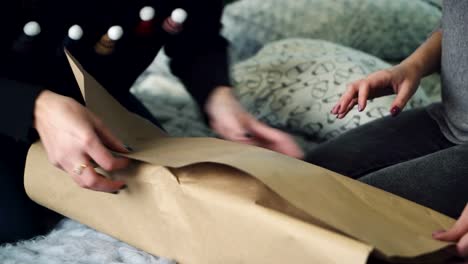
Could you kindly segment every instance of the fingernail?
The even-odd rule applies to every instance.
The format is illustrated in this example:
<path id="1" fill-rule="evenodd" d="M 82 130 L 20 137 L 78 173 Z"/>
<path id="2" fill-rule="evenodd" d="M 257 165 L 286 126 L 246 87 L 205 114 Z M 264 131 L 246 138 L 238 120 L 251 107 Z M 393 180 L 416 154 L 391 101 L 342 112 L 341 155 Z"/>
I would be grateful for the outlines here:
<path id="1" fill-rule="evenodd" d="M 332 109 L 330 113 L 332 114 L 336 114 L 336 110 L 338 106 L 339 105 L 335 105 Z"/>
<path id="2" fill-rule="evenodd" d="M 363 107 L 360 105 L 358 105 L 358 111 L 361 112 L 363 111 Z"/>
<path id="3" fill-rule="evenodd" d="M 121 192 L 119 191 L 114 191 L 116 192 L 112 192 L 112 194 L 117 195 Z"/>
<path id="4" fill-rule="evenodd" d="M 133 152 L 134 149 L 131 147 L 127 145 L 124 145 L 124 147 L 127 151 L 132 152 Z"/>
<path id="5" fill-rule="evenodd" d="M 120 190 L 124 190 L 128 188 L 128 186 L 126 184 L 124 185 L 120 188 Z"/>
<path id="6" fill-rule="evenodd" d="M 399 107 L 396 106 L 392 108 L 390 112 L 393 117 L 396 117 L 399 113 L 400 115 L 401 109 Z"/>
<path id="7" fill-rule="evenodd" d="M 447 231 L 443 230 L 439 230 L 432 233 L 433 238 L 434 237 L 436 237 L 441 234 Z"/>

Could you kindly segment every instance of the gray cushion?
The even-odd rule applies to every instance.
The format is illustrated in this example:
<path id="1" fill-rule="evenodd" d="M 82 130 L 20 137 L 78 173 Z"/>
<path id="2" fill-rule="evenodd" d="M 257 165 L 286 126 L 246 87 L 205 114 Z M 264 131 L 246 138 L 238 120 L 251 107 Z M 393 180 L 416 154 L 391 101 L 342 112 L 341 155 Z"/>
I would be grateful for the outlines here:
<path id="1" fill-rule="evenodd" d="M 406 57 L 421 44 L 436 26 L 441 17 L 440 0 L 305 0 L 295 0 L 291 1 L 279 0 L 241 0 L 226 7 L 223 19 L 225 37 L 231 41 L 232 60 L 236 62 L 253 56 L 258 50 L 268 43 L 282 39 L 299 37 L 303 38 L 322 39 L 348 46 L 374 55 L 387 61 L 397 61 Z"/>

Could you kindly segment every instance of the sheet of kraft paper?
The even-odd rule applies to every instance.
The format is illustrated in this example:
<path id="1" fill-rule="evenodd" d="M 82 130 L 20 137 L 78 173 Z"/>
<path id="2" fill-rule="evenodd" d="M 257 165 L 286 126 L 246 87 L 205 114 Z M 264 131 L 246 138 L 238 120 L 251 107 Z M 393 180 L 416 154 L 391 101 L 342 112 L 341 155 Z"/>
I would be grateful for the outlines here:
<path id="1" fill-rule="evenodd" d="M 136 150 L 127 156 L 135 161 L 131 168 L 108 176 L 127 180 L 129 188 L 118 195 L 95 192 L 78 187 L 67 174 L 51 165 L 40 142 L 33 145 L 29 151 L 25 172 L 25 187 L 29 196 L 38 203 L 98 230 L 153 254 L 171 258 L 183 263 L 365 263 L 371 253 L 392 262 L 425 263 L 437 262 L 446 257 L 446 249 L 450 244 L 433 240 L 431 235 L 434 230 L 447 229 L 455 223 L 453 219 L 427 208 L 325 169 L 264 149 L 212 138 L 171 138 L 150 122 L 128 112 L 68 53 L 71 66 L 89 109 L 99 116 L 116 135 Z"/>

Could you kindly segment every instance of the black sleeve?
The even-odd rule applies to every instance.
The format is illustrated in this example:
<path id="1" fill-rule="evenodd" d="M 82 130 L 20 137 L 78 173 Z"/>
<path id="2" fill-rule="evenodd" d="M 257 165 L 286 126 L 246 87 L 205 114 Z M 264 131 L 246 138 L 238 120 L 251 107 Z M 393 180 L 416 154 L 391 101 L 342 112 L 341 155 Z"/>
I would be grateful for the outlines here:
<path id="1" fill-rule="evenodd" d="M 167 55 L 172 58 L 170 66 L 173 73 L 180 78 L 191 94 L 202 108 L 205 104 L 207 98 L 213 89 L 219 86 L 230 86 L 229 70 L 228 69 L 227 41 L 220 35 L 221 27 L 221 16 L 223 9 L 222 1 L 218 0 L 206 0 L 204 4 L 199 1 L 189 1 L 188 17 L 183 30 L 179 35 L 172 36 L 165 48 Z"/>
<path id="2" fill-rule="evenodd" d="M 36 98 L 40 94 L 43 89 L 42 87 L 33 85 L 4 78 L 0 78 L 0 87 L 2 94 L 0 97 L 0 118 L 1 122 L 0 129 L 0 133 L 8 136 L 20 141 L 29 141 L 33 131 L 33 117 Z"/>
<path id="3" fill-rule="evenodd" d="M 0 4 L 0 29 L 2 33 L 2 40 L 0 44 L 0 133 L 17 140 L 26 141 L 30 140 L 29 136 L 34 132 L 33 125 L 33 114 L 35 105 L 35 101 L 37 97 L 44 88 L 35 84 L 22 77 L 27 75 L 23 68 L 17 69 L 18 62 L 12 58 L 12 43 L 22 31 L 22 27 L 25 23 L 22 19 L 23 12 L 22 5 L 18 3 L 20 1 L 2 1 Z"/>

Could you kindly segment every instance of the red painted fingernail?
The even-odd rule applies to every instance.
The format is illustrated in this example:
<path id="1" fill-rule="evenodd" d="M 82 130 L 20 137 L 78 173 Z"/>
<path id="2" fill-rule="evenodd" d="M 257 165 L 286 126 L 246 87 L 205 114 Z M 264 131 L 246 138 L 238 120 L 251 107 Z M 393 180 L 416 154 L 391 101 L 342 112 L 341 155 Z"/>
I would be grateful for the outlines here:
<path id="1" fill-rule="evenodd" d="M 396 106 L 392 108 L 390 112 L 393 117 L 396 117 L 399 113 L 400 115 L 401 109 L 399 107 Z"/>

